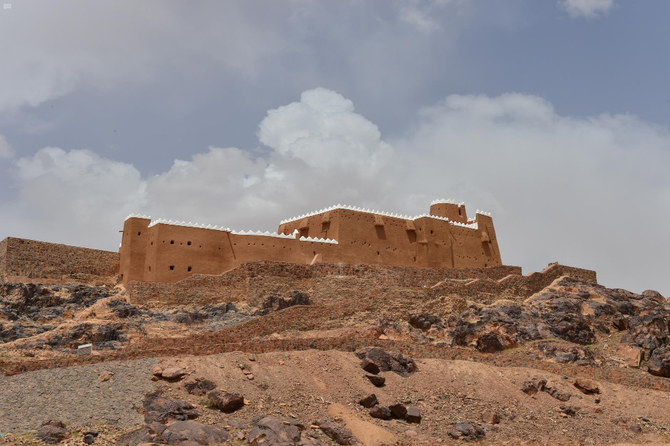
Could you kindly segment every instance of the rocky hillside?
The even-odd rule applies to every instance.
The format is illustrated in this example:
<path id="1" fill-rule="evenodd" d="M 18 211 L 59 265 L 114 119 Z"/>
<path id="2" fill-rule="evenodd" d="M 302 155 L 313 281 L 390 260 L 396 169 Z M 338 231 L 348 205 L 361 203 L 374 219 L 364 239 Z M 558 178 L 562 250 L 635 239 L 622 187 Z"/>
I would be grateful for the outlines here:
<path id="1" fill-rule="evenodd" d="M 500 279 L 491 285 L 471 284 L 487 293 L 463 296 L 454 292 L 466 285 L 403 283 L 366 274 L 313 277 L 306 281 L 282 276 L 254 284 L 253 298 L 204 305 L 152 306 L 132 304 L 123 287 L 0 283 L 0 367 L 15 392 L 0 393 L 0 432 L 8 432 L 0 441 L 32 443 L 39 433 L 52 432 L 66 444 L 317 444 L 447 444 L 473 440 L 496 445 L 523 440 L 533 444 L 603 444 L 670 440 L 670 301 L 654 291 L 636 293 L 605 287 L 581 278 L 563 276 L 547 281 L 547 275 L 531 279 L 537 291 L 531 294 L 518 280 Z M 64 381 L 71 397 L 49 398 L 50 388 L 41 384 L 54 379 Z M 93 343 L 93 355 L 77 355 L 78 345 Z M 506 284 L 512 283 L 497 300 L 493 293 Z"/>

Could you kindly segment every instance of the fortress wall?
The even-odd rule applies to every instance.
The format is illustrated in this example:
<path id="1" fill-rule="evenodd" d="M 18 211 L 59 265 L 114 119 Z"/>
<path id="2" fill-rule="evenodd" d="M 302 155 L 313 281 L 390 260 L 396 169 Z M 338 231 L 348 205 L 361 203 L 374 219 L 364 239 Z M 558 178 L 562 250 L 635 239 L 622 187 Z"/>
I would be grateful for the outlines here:
<path id="1" fill-rule="evenodd" d="M 162 224 L 158 224 L 149 228 L 149 234 L 147 252 L 144 268 L 145 280 L 149 280 L 175 282 L 193 274 L 218 274 L 236 265 L 232 252 L 230 234 L 224 231 Z"/>
<path id="2" fill-rule="evenodd" d="M 145 258 L 147 251 L 147 242 L 149 235 L 148 225 L 150 224 L 151 220 L 147 218 L 129 218 L 124 223 L 122 242 L 119 249 L 120 257 L 119 273 L 121 281 L 125 282 L 133 280 L 143 280 L 145 271 Z"/>
<path id="3" fill-rule="evenodd" d="M 106 277 L 116 275 L 119 270 L 119 253 L 113 252 L 16 238 L 9 238 L 5 239 L 6 247 L 6 257 L 4 269 L 7 276 L 13 276 L 19 279 L 23 278 L 36 279 L 89 279 L 93 276 L 100 277 Z"/>
<path id="4" fill-rule="evenodd" d="M 259 261 L 242 265 L 232 270 L 217 276 L 195 275 L 175 283 L 149 282 L 132 282 L 126 285 L 133 303 L 159 306 L 168 305 L 201 305 L 225 302 L 249 302 L 256 305 L 269 294 L 284 294 L 292 290 L 310 290 L 318 280 L 328 276 L 349 277 L 360 279 L 369 279 L 361 282 L 362 292 L 370 292 L 370 280 L 375 287 L 428 287 L 448 277 L 454 280 L 463 280 L 475 278 L 497 280 L 513 274 L 521 275 L 521 267 L 504 266 L 482 269 L 440 269 L 360 264 L 340 264 L 324 263 L 312 265 L 302 265 L 284 262 Z"/>
<path id="5" fill-rule="evenodd" d="M 485 268 L 502 264 L 491 217 L 477 213 L 477 229 L 426 216 L 414 220 L 401 216 L 342 207 L 280 223 L 278 236 L 240 233 L 160 222 L 149 227 L 150 220 L 130 217 L 124 225 L 124 240 L 122 246 L 122 279 L 124 283 L 135 280 L 175 282 L 194 274 L 219 274 L 241 264 L 263 260 L 309 264 L 317 262 L 333 263 L 370 264 L 440 268 Z M 464 206 L 442 203 L 431 206 L 431 212 L 457 215 L 453 219 L 467 219 Z M 336 239 L 336 244 L 295 239 L 301 237 Z"/>
<path id="6" fill-rule="evenodd" d="M 122 255 L 123 261 L 121 270 L 126 283 L 135 280 L 166 282 L 176 282 L 195 274 L 220 274 L 244 263 L 262 260 L 308 264 L 320 253 L 321 259 L 336 258 L 337 244 L 306 241 L 301 241 L 296 239 L 262 235 L 232 233 L 227 231 L 167 224 L 157 224 L 149 227 L 149 219 L 129 218 L 124 226 L 124 240 L 122 244 L 122 252 L 130 255 Z"/>

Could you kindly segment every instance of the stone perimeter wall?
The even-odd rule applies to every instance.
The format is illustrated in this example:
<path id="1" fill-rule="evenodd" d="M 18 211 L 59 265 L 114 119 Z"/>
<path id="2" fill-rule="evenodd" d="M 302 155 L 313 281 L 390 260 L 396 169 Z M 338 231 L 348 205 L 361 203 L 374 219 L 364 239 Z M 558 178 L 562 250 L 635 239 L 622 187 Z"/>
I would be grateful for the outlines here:
<path id="1" fill-rule="evenodd" d="M 57 244 L 18 238 L 7 238 L 0 243 L 0 274 L 5 275 L 5 280 L 40 279 L 46 279 L 61 280 L 67 278 L 78 279 L 76 278 L 88 279 L 94 277 L 106 277 L 118 274 L 119 266 L 119 255 L 115 252 Z"/>
<path id="2" fill-rule="evenodd" d="M 594 283 L 598 281 L 594 271 L 557 264 L 553 264 L 541 271 L 522 276 L 520 267 L 509 266 L 463 269 L 442 269 L 369 265 L 333 264 L 300 265 L 291 263 L 262 261 L 247 263 L 222 275 L 195 275 L 175 283 L 147 282 L 132 281 L 126 285 L 132 303 L 154 306 L 185 305 L 201 305 L 225 302 L 246 302 L 255 306 L 268 294 L 282 294 L 294 289 L 304 290 L 323 286 L 318 280 L 328 277 L 346 279 L 351 278 L 359 281 L 349 289 L 354 291 L 358 285 L 369 292 L 371 286 L 378 288 L 391 287 L 425 288 L 427 296 L 451 295 L 455 294 L 468 298 L 487 296 L 491 299 L 527 297 L 543 289 L 561 276 L 568 276 Z"/>
<path id="3" fill-rule="evenodd" d="M 195 275 L 174 283 L 133 281 L 126 285 L 132 302 L 136 304 L 165 305 L 199 305 L 226 302 L 246 301 L 253 304 L 261 297 L 260 293 L 269 293 L 287 291 L 282 289 L 288 278 L 293 289 L 310 289 L 315 280 L 329 276 L 334 277 L 365 279 L 371 281 L 377 286 L 428 287 L 447 278 L 461 283 L 478 278 L 490 280 L 499 280 L 510 275 L 521 275 L 521 267 L 503 266 L 487 268 L 443 269 L 357 264 L 328 264 L 302 265 L 284 262 L 259 261 L 246 263 L 237 268 L 220 275 Z"/>
<path id="4" fill-rule="evenodd" d="M 5 240 L 0 241 L 0 280 L 3 280 L 6 274 L 5 272 L 6 268 L 7 252 L 7 239 L 3 239 Z"/>

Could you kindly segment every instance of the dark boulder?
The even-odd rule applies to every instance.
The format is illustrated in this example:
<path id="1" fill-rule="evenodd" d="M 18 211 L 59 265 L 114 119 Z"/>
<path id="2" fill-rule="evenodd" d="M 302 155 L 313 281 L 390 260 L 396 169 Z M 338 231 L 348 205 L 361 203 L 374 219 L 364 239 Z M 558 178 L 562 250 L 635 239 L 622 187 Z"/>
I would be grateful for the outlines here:
<path id="1" fill-rule="evenodd" d="M 453 428 L 448 431 L 448 434 L 451 438 L 469 441 L 473 441 L 478 440 L 484 437 L 485 433 L 484 429 L 477 425 L 472 423 L 458 423 L 453 426 Z"/>
<path id="2" fill-rule="evenodd" d="M 385 377 L 377 375 L 371 375 L 367 374 L 369 375 L 365 375 L 366 377 L 374 386 L 379 387 L 383 387 L 385 384 Z"/>
<path id="3" fill-rule="evenodd" d="M 297 444 L 301 438 L 301 434 L 304 429 L 303 425 L 293 418 L 267 415 L 255 418 L 253 422 L 254 426 L 248 436 L 249 443 L 253 445 L 288 445 Z"/>
<path id="4" fill-rule="evenodd" d="M 366 347 L 356 352 L 356 355 L 362 360 L 367 360 L 374 363 L 379 367 L 381 371 L 392 371 L 402 376 L 407 376 L 417 370 L 415 362 L 411 359 L 405 357 L 401 354 L 397 353 L 391 354 L 378 347 Z"/>
<path id="5" fill-rule="evenodd" d="M 216 426 L 206 425 L 196 421 L 189 420 L 185 421 L 178 421 L 166 426 L 159 423 L 152 423 L 118 437 L 116 441 L 117 446 L 135 446 L 141 443 L 159 444 L 163 444 L 179 446 L 193 446 L 198 445 L 209 446 L 213 446 L 222 444 L 229 440 L 230 436 L 225 430 Z"/>
<path id="6" fill-rule="evenodd" d="M 326 422 L 319 422 L 316 423 L 324 434 L 340 445 L 354 445 L 358 444 L 357 439 L 352 435 L 350 431 L 345 428 L 334 423 Z"/>
<path id="7" fill-rule="evenodd" d="M 401 403 L 397 403 L 390 406 L 389 405 L 389 410 L 390 410 L 393 417 L 393 418 L 400 419 L 405 419 L 405 418 L 407 414 L 407 407 Z"/>
<path id="8" fill-rule="evenodd" d="M 411 406 L 407 408 L 407 411 L 405 416 L 405 420 L 409 423 L 420 423 L 422 419 L 419 409 Z"/>
<path id="9" fill-rule="evenodd" d="M 670 377 L 670 349 L 666 347 L 663 347 L 654 349 L 650 357 L 647 362 L 647 366 L 649 373 L 658 376 L 666 377 Z"/>
<path id="10" fill-rule="evenodd" d="M 234 412 L 244 406 L 244 398 L 241 394 L 224 392 L 214 390 L 208 394 L 208 406 L 219 410 L 226 413 Z"/>
<path id="11" fill-rule="evenodd" d="M 187 392 L 194 395 L 202 396 L 206 395 L 209 391 L 216 389 L 216 384 L 209 380 L 202 378 L 197 378 L 194 380 L 185 382 L 184 387 Z"/>
<path id="12" fill-rule="evenodd" d="M 145 423 L 150 423 L 154 422 L 165 423 L 174 420 L 180 421 L 197 418 L 199 414 L 195 408 L 188 402 L 180 400 L 175 400 L 165 397 L 158 391 L 146 395 L 143 402 Z"/>
<path id="13" fill-rule="evenodd" d="M 366 408 L 374 407 L 377 403 L 378 405 L 378 400 L 375 394 L 371 394 L 359 400 L 359 404 Z"/>
<path id="14" fill-rule="evenodd" d="M 37 436 L 42 442 L 54 444 L 58 443 L 70 437 L 70 433 L 63 422 L 56 420 L 49 420 L 42 423 L 42 424 L 37 431 Z"/>
<path id="15" fill-rule="evenodd" d="M 425 314 L 421 313 L 422 314 L 414 314 L 410 315 L 409 320 L 409 324 L 414 327 L 423 330 L 427 330 L 434 326 L 437 328 L 442 328 L 442 320 L 438 317 L 434 315 Z"/>
<path id="16" fill-rule="evenodd" d="M 387 407 L 383 406 L 375 406 L 369 412 L 371 417 L 380 419 L 385 420 L 389 420 L 393 417 L 392 416 L 391 410 Z"/>

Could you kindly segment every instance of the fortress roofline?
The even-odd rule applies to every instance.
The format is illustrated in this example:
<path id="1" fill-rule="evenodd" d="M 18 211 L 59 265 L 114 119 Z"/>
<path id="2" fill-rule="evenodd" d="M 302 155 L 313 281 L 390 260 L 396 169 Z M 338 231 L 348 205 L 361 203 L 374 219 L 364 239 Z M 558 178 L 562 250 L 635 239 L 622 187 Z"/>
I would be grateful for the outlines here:
<path id="1" fill-rule="evenodd" d="M 468 224 L 453 221 L 445 217 L 440 217 L 427 214 L 423 214 L 412 216 L 408 215 L 357 207 L 348 205 L 337 204 L 330 207 L 314 211 L 287 219 L 281 220 L 280 225 L 297 221 L 327 212 L 335 210 L 347 210 L 366 213 L 379 215 L 407 220 L 416 220 L 420 218 L 430 218 L 445 221 L 453 225 L 476 230 L 478 226 L 476 222 L 476 217 L 472 219 L 468 220 Z M 431 205 L 444 203 L 451 204 L 455 204 L 461 206 L 465 204 L 463 202 L 459 203 L 454 200 L 439 199 L 432 202 Z M 490 217 L 491 213 L 477 210 L 476 214 L 484 215 Z"/>
<path id="2" fill-rule="evenodd" d="M 237 231 L 225 227 L 208 224 L 206 225 L 198 223 L 180 221 L 176 221 L 159 218 L 153 220 L 150 216 L 135 214 L 130 214 L 124 219 L 138 218 L 151 220 L 151 223 L 146 227 L 150 228 L 160 224 L 193 228 L 204 229 L 226 232 L 236 235 L 242 235 L 261 236 L 288 239 L 295 239 L 299 231 L 294 231 L 293 234 L 285 234 L 275 233 L 268 231 L 243 231 L 245 230 Z M 316 242 L 323 243 L 338 244 L 338 241 L 334 239 L 309 237 L 300 237 L 298 240 L 306 242 Z"/>

